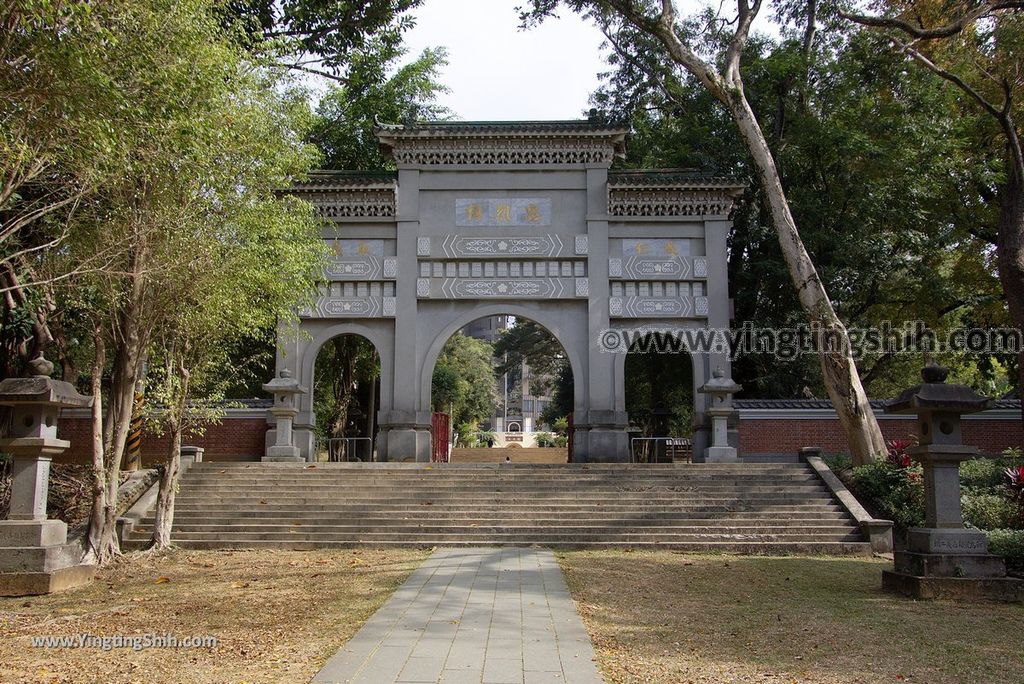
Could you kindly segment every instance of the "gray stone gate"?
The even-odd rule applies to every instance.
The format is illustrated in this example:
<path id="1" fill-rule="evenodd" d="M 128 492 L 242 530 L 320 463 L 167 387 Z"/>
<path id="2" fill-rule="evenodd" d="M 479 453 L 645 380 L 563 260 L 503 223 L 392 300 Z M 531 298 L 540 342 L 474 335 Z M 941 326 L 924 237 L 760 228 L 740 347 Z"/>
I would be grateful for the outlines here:
<path id="1" fill-rule="evenodd" d="M 294 190 L 316 205 L 325 220 L 323 235 L 334 254 L 314 308 L 302 312 L 298 328 L 280 332 L 277 365 L 308 391 L 298 395 L 292 439 L 302 458 L 313 454 L 313 364 L 322 345 L 335 336 L 353 332 L 373 342 L 381 358 L 377 448 L 380 459 L 429 461 L 431 382 L 435 362 L 448 337 L 477 318 L 501 314 L 526 317 L 545 327 L 565 348 L 574 376 L 575 461 L 626 461 L 628 452 L 624 379 L 625 354 L 603 352 L 600 337 L 604 330 L 642 325 L 724 329 L 729 323 L 726 244 L 731 206 L 742 188 L 732 181 L 676 171 L 610 172 L 612 161 L 624 151 L 625 131 L 586 121 L 485 123 L 447 122 L 379 127 L 376 134 L 397 165 L 396 173 L 323 172 Z M 725 354 L 693 354 L 696 455 L 707 445 L 707 396 L 696 392 L 719 366 L 729 375 L 729 361 Z"/>

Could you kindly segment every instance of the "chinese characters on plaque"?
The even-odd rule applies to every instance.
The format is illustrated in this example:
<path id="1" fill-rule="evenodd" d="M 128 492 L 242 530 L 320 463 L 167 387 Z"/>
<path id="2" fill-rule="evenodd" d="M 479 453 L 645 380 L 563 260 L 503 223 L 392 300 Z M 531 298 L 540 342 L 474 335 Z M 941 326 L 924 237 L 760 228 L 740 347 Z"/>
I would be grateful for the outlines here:
<path id="1" fill-rule="evenodd" d="M 545 226 L 551 225 L 551 200 L 544 198 L 502 198 L 498 199 L 457 199 L 455 209 L 455 226 L 466 227 L 480 226 L 489 227 L 512 226 L 514 227 Z"/>

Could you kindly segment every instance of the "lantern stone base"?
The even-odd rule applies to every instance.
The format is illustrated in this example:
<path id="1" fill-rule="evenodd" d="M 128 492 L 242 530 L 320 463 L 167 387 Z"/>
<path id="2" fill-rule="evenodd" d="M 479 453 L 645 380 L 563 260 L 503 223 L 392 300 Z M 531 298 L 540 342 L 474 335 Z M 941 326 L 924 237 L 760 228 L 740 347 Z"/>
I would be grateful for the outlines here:
<path id="1" fill-rule="evenodd" d="M 894 553 L 894 571 L 883 571 L 883 588 L 919 599 L 947 598 L 982 599 L 1017 602 L 1024 601 L 1024 580 L 1007 577 L 1004 558 L 987 553 L 987 540 L 984 534 L 976 530 L 955 529 L 913 528 L 908 533 L 908 550 Z"/>
<path id="2" fill-rule="evenodd" d="M 931 577 L 902 574 L 894 571 L 883 571 L 883 588 L 917 599 L 946 599 L 991 600 L 1009 602 L 1024 602 L 1024 580 L 1007 577 Z"/>
<path id="3" fill-rule="evenodd" d="M 13 520 L 0 521 L 0 596 L 17 596 L 45 594 L 86 584 L 92 580 L 95 570 L 94 566 L 80 564 L 81 548 L 79 544 L 66 542 L 66 523 L 56 520 L 29 521 Z"/>

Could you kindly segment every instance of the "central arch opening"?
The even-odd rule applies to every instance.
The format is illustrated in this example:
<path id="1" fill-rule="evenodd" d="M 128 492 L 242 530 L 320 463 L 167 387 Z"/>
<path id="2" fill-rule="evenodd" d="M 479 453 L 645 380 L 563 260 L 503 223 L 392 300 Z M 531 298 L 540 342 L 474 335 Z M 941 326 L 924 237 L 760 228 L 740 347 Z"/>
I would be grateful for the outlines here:
<path id="1" fill-rule="evenodd" d="M 451 414 L 451 429 L 451 462 L 521 462 L 562 463 L 567 462 L 570 419 L 574 405 L 575 390 L 572 363 L 564 347 L 547 328 L 531 319 L 517 315 L 500 314 L 482 317 L 469 323 L 447 338 L 433 366 L 430 387 L 430 404 L 433 411 Z"/>

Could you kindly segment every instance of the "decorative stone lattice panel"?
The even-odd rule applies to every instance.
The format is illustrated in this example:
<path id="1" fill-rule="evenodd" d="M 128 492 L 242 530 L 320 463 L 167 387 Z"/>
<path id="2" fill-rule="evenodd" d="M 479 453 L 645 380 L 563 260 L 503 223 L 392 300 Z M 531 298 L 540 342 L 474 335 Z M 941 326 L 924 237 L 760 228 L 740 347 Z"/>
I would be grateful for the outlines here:
<path id="1" fill-rule="evenodd" d="M 405 140 L 391 151 L 397 164 L 413 164 L 429 166 L 516 165 L 556 165 L 611 164 L 615 154 L 614 147 L 603 139 L 568 139 L 528 138 L 515 140 L 503 139 L 489 139 L 443 138 L 439 139 Z"/>
<path id="2" fill-rule="evenodd" d="M 734 205 L 734 195 L 727 189 L 646 189 L 609 187 L 608 212 L 610 216 L 640 217 L 707 216 L 727 216 Z"/>
<path id="3" fill-rule="evenodd" d="M 305 198 L 313 203 L 319 214 L 325 219 L 334 220 L 352 218 L 393 218 L 396 214 L 396 206 L 394 189 L 380 189 L 378 190 L 356 190 L 318 193 L 306 195 Z"/>

